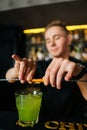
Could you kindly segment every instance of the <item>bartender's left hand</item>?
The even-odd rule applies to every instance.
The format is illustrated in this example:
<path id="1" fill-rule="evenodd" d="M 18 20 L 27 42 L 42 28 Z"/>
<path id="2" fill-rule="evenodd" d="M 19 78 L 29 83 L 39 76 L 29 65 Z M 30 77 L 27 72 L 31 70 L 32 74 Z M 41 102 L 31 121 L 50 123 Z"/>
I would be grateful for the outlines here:
<path id="1" fill-rule="evenodd" d="M 65 82 L 66 81 L 68 81 L 74 76 L 76 76 L 81 72 L 82 68 L 77 64 L 73 62 L 68 60 L 69 59 L 58 58 L 54 58 L 46 70 L 44 77 L 44 84 L 47 85 L 50 83 L 52 86 L 53 87 L 57 87 L 59 90 L 61 87 L 61 82 L 64 77 Z"/>

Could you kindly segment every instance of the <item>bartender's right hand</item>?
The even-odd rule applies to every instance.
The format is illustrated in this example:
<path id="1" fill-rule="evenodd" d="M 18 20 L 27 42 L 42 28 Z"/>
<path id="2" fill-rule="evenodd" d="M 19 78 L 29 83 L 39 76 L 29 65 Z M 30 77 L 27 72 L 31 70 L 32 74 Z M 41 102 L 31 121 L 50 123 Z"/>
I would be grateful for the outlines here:
<path id="1" fill-rule="evenodd" d="M 21 58 L 17 55 L 15 54 L 13 54 L 12 57 L 15 61 L 14 67 L 9 69 L 6 74 L 6 78 L 8 79 L 12 79 L 19 78 L 19 79 L 21 83 L 25 83 L 27 80 L 27 82 L 31 81 L 35 73 L 36 67 L 36 61 L 33 61 L 33 59 Z"/>

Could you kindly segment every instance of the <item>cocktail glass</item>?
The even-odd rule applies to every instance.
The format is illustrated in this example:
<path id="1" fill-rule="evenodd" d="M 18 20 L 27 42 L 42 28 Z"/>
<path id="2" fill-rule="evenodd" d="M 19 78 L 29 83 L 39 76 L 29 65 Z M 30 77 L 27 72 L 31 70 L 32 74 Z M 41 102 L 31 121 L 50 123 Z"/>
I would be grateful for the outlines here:
<path id="1" fill-rule="evenodd" d="M 32 127 L 38 122 L 40 109 L 41 106 L 42 94 L 41 90 L 37 87 L 36 88 L 34 87 L 27 87 L 27 88 L 16 92 L 15 95 L 16 101 L 16 105 L 18 112 L 18 119 L 19 117 L 18 122 L 18 124 L 25 127 L 27 126 L 31 126 Z"/>

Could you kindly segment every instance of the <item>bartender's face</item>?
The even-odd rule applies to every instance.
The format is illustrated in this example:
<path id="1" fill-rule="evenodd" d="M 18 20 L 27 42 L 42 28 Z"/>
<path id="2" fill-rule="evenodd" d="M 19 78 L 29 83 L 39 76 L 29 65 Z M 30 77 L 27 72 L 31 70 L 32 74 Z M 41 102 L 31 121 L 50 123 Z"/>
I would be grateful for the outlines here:
<path id="1" fill-rule="evenodd" d="M 62 27 L 58 26 L 53 26 L 49 28 L 48 28 L 45 33 L 45 37 L 46 45 L 48 52 L 54 57 L 65 57 L 63 56 L 67 54 L 65 53 L 68 53 L 68 49 L 69 45 L 70 44 L 68 40 L 68 36 L 65 31 L 64 31 Z"/>

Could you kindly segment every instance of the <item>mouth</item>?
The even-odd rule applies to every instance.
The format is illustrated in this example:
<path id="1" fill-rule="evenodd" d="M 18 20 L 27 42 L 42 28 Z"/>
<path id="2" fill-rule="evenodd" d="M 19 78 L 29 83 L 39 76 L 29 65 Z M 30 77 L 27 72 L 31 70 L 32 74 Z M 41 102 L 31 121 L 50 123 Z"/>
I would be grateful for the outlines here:
<path id="1" fill-rule="evenodd" d="M 58 48 L 54 48 L 50 51 L 55 52 L 57 51 L 57 53 L 59 49 Z"/>

